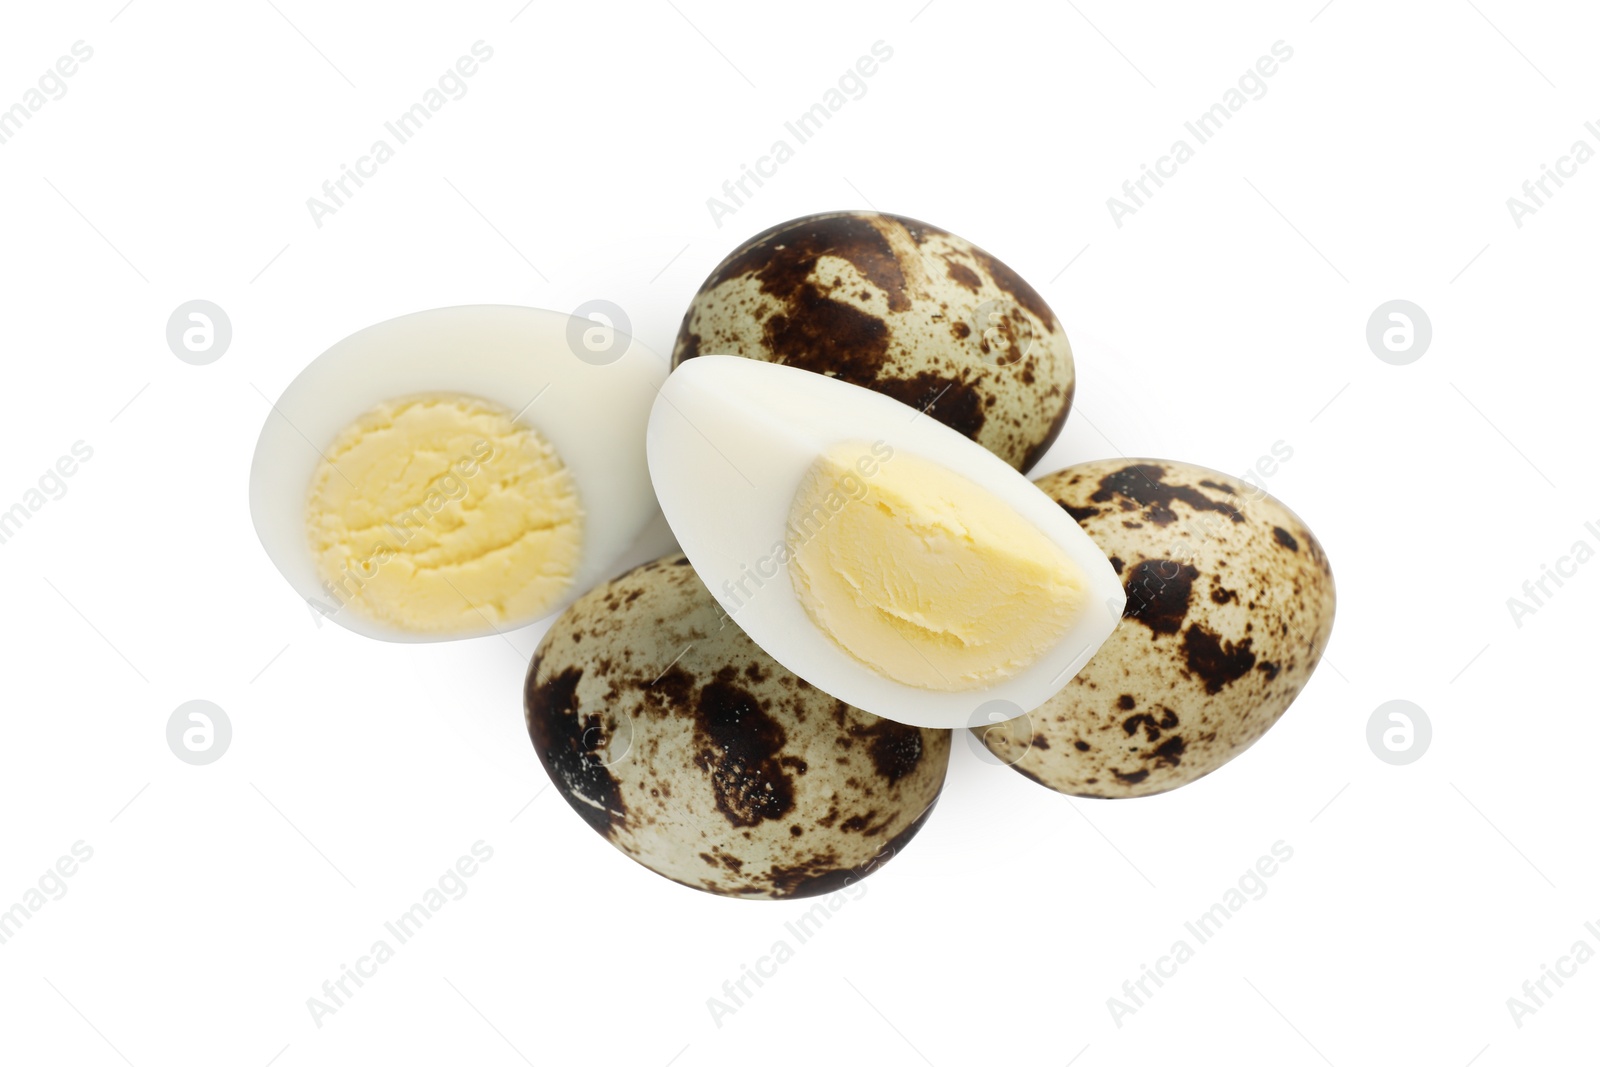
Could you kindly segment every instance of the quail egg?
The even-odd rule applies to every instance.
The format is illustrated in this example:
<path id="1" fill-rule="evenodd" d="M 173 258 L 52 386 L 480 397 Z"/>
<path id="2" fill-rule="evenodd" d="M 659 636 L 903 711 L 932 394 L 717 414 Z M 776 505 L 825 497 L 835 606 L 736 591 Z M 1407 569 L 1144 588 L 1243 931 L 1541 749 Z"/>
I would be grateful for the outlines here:
<path id="1" fill-rule="evenodd" d="M 683 556 L 672 556 L 642 566 L 587 593 L 556 620 L 532 658 L 525 685 L 526 720 L 534 747 L 560 793 L 583 820 L 626 855 L 671 880 L 712 893 L 745 898 L 786 898 L 831 893 L 867 876 L 898 853 L 923 825 L 942 788 L 950 752 L 951 732 L 913 727 L 876 717 L 828 696 L 773 661 L 722 612 Z"/>
<path id="2" fill-rule="evenodd" d="M 1150 459 L 1117 459 L 1083 463 L 1045 476 L 1035 483 L 1083 528 L 1108 557 L 1126 587 L 1124 618 L 1091 660 L 1061 691 L 1023 717 L 974 729 L 995 756 L 1029 778 L 1066 794 L 1095 797 L 1130 797 L 1154 794 L 1182 786 L 1218 768 L 1253 744 L 1278 720 L 1307 683 L 1329 640 L 1335 613 L 1334 579 L 1324 549 L 1303 521 L 1272 496 L 1235 478 L 1192 464 Z"/>
<path id="3" fill-rule="evenodd" d="M 656 513 L 644 456 L 645 415 L 668 371 L 666 360 L 609 326 L 547 310 L 493 305 L 442 308 L 410 314 L 365 328 L 330 347 L 297 375 L 267 412 L 250 473 L 250 508 L 256 531 L 271 560 L 311 609 L 358 633 L 393 641 L 425 641 L 490 634 L 551 616 L 612 568 Z"/>
<path id="4" fill-rule="evenodd" d="M 1059 320 L 1040 294 L 1004 263 L 962 238 L 926 223 L 879 212 L 831 212 L 794 219 L 757 234 L 726 257 L 700 287 L 683 321 L 674 350 L 675 365 L 703 354 L 726 354 L 783 363 L 876 390 L 926 413 L 983 445 L 1021 471 L 1030 468 L 1057 437 L 1070 411 L 1075 382 L 1072 352 Z"/>
<path id="5" fill-rule="evenodd" d="M 1123 585 L 1094 540 L 1022 475 L 985 448 L 894 399 L 847 382 L 764 361 L 707 354 L 673 370 L 651 411 L 646 452 L 658 500 L 679 544 L 722 608 L 769 656 L 834 698 L 899 723 L 949 729 L 971 726 L 978 707 L 1009 701 L 1019 715 L 1057 692 L 1114 630 L 1123 612 Z"/>

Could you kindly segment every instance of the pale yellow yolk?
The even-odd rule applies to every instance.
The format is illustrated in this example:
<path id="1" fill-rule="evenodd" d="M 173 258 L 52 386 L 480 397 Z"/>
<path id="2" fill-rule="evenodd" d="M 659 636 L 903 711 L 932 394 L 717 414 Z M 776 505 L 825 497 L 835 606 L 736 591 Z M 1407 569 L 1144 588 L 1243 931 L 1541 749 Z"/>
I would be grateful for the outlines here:
<path id="1" fill-rule="evenodd" d="M 1066 552 L 995 495 L 954 471 L 914 455 L 893 452 L 882 444 L 845 443 L 831 449 L 808 470 L 793 501 L 788 534 L 789 570 L 798 598 L 815 624 L 855 658 L 901 684 L 952 692 L 991 684 L 1026 668 L 1067 631 L 1086 599 L 1086 577 Z"/>
<path id="2" fill-rule="evenodd" d="M 345 429 L 327 449 L 312 478 L 307 507 L 309 542 L 333 607 L 353 609 L 373 619 L 414 633 L 458 633 L 534 618 L 560 599 L 571 585 L 582 556 L 583 515 L 574 479 L 550 444 L 528 427 L 515 424 L 509 412 L 487 401 L 459 395 L 431 395 L 390 401 L 370 410 Z"/>

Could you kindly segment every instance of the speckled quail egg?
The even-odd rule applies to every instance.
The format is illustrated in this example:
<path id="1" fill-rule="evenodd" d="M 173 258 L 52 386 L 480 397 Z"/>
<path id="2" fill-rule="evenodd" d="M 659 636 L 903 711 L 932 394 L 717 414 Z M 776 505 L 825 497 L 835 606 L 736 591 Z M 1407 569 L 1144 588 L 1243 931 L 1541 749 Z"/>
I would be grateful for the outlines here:
<path id="1" fill-rule="evenodd" d="M 1202 466 L 1162 460 L 1118 459 L 1082 463 L 1037 479 L 1037 485 L 1071 515 L 1103 550 L 1124 582 L 1127 604 L 1117 629 L 1066 687 L 1026 717 L 975 730 L 995 756 L 1031 779 L 1064 793 L 1092 797 L 1139 797 L 1177 788 L 1212 772 L 1255 742 L 1273 725 L 1305 686 L 1327 645 L 1335 614 L 1335 582 L 1324 550 L 1301 519 L 1264 491 Z"/>
<path id="2" fill-rule="evenodd" d="M 825 695 L 772 660 L 725 615 L 682 555 L 643 565 L 581 597 L 555 622 L 532 658 L 525 686 L 526 719 L 534 747 L 558 790 L 583 820 L 629 857 L 671 880 L 716 894 L 749 898 L 803 897 L 836 891 L 871 873 L 896 854 L 921 828 L 942 788 L 950 752 L 951 731 L 908 726 L 873 716 Z"/>
<path id="3" fill-rule="evenodd" d="M 1044 299 L 1012 269 L 972 243 L 926 223 L 879 212 L 833 212 L 796 218 L 755 235 L 723 260 L 701 286 L 682 323 L 674 351 L 675 364 L 702 354 L 738 355 L 801 367 L 879 391 L 927 413 L 990 449 L 1018 469 L 1028 470 L 1056 439 L 1070 411 L 1075 382 L 1073 355 L 1061 324 Z"/>

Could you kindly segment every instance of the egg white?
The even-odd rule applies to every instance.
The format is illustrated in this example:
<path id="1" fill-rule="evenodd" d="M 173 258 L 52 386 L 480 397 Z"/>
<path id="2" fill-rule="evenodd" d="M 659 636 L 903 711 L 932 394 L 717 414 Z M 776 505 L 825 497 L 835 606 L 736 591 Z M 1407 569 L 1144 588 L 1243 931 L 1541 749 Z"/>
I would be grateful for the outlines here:
<path id="1" fill-rule="evenodd" d="M 418 634 L 378 622 L 347 605 L 327 617 L 355 632 L 390 641 L 425 642 L 479 636 L 527 625 L 556 614 L 598 581 L 612 576 L 611 569 L 658 511 L 647 470 L 644 443 L 647 413 L 669 369 L 668 361 L 626 335 L 614 336 L 622 355 L 603 365 L 578 358 L 569 342 L 569 327 L 577 320 L 583 332 L 610 329 L 554 311 L 503 305 L 473 305 L 428 310 L 385 321 L 352 334 L 317 357 L 288 386 L 268 414 L 257 445 L 250 475 L 250 506 L 255 529 L 270 558 L 301 598 L 337 608 L 324 589 L 307 536 L 307 493 L 323 450 L 356 418 L 384 401 L 424 393 L 465 394 L 496 402 L 551 443 L 574 478 L 584 513 L 582 557 L 568 594 L 536 616 L 451 634 Z"/>
<path id="2" fill-rule="evenodd" d="M 647 444 L 650 472 L 662 510 L 694 568 L 734 622 L 780 664 L 828 694 L 871 713 L 911 725 L 951 729 L 985 724 L 1039 707 L 1078 672 L 1116 627 L 1126 601 L 1122 584 L 1106 556 L 1061 508 L 1006 462 L 936 419 L 879 393 L 812 372 L 773 363 L 730 356 L 706 355 L 685 362 L 669 377 L 650 413 Z M 879 442 L 938 463 L 986 489 L 1034 525 L 1078 564 L 1088 581 L 1083 611 L 1060 639 L 1023 670 L 990 686 L 957 692 L 933 691 L 896 682 L 855 659 L 811 622 L 775 549 L 786 542 L 791 506 L 803 476 L 820 455 L 841 441 Z"/>

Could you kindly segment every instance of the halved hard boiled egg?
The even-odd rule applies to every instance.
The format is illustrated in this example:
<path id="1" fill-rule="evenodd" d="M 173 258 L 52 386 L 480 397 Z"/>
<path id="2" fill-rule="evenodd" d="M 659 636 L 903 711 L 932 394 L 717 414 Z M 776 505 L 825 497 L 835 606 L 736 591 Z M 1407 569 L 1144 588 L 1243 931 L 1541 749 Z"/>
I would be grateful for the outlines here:
<path id="1" fill-rule="evenodd" d="M 487 305 L 443 308 L 403 316 L 361 330 L 328 349 L 291 382 L 269 413 L 257 444 L 250 480 L 251 513 L 258 535 L 277 568 L 313 609 L 356 632 L 386 640 L 423 641 L 478 636 L 528 624 L 556 613 L 609 572 L 656 512 L 643 446 L 647 412 L 668 372 L 667 361 L 609 325 L 541 309 Z"/>
<path id="2" fill-rule="evenodd" d="M 995 454 L 916 409 L 873 391 L 797 368 L 728 356 L 702 356 L 674 370 L 651 409 L 647 441 L 650 472 L 662 510 L 692 565 L 729 618 L 784 667 L 835 698 L 882 717 L 917 726 L 953 729 L 1021 714 L 1040 705 L 1071 679 L 1116 628 L 1126 597 L 1109 559 L 1056 503 Z"/>

